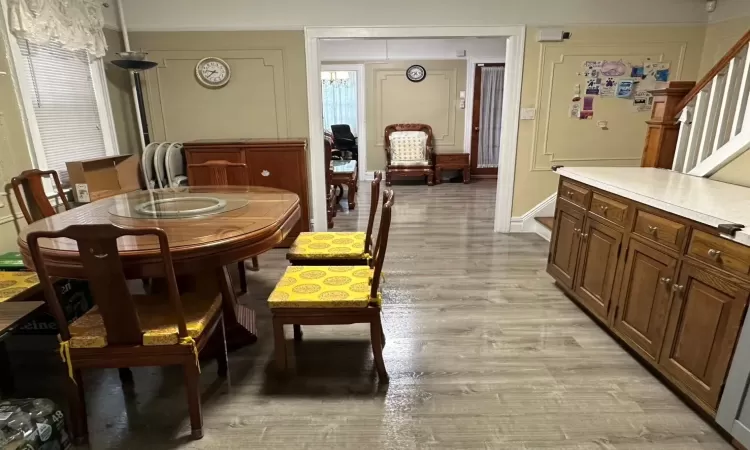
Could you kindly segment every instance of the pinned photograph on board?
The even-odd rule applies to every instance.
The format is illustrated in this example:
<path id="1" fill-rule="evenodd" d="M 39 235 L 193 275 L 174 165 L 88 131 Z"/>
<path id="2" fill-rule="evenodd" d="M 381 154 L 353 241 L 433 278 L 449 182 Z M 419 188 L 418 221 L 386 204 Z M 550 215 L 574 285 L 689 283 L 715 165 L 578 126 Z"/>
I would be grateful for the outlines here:
<path id="1" fill-rule="evenodd" d="M 601 84 L 601 78 L 589 78 L 586 82 L 586 88 L 585 95 L 599 95 Z"/>
<path id="2" fill-rule="evenodd" d="M 600 88 L 600 96 L 605 97 L 614 97 L 616 92 L 617 84 L 617 80 L 612 77 L 607 77 L 603 82 Z"/>
<path id="3" fill-rule="evenodd" d="M 592 119 L 594 115 L 594 96 L 585 96 L 583 103 L 583 107 L 580 112 L 579 117 L 581 119 Z"/>
<path id="4" fill-rule="evenodd" d="M 636 91 L 634 95 L 633 104 L 634 108 L 636 112 L 645 112 L 650 111 L 653 104 L 653 97 L 649 92 L 645 91 Z"/>
<path id="5" fill-rule="evenodd" d="M 623 76 L 627 74 L 628 66 L 624 61 L 620 60 L 618 61 L 604 61 L 601 67 L 600 72 L 602 76 L 612 77 L 616 77 Z"/>
<path id="6" fill-rule="evenodd" d="M 570 104 L 569 113 L 569 117 L 574 118 L 578 118 L 580 114 L 581 109 L 581 105 L 580 102 L 574 102 Z"/>
<path id="7" fill-rule="evenodd" d="M 645 70 L 643 65 L 635 65 L 631 67 L 631 71 L 630 76 L 632 78 L 639 78 L 641 79 L 645 78 Z"/>
<path id="8" fill-rule="evenodd" d="M 633 93 L 634 85 L 635 84 L 633 80 L 620 80 L 617 85 L 616 93 L 616 97 L 626 99 L 631 97 Z"/>

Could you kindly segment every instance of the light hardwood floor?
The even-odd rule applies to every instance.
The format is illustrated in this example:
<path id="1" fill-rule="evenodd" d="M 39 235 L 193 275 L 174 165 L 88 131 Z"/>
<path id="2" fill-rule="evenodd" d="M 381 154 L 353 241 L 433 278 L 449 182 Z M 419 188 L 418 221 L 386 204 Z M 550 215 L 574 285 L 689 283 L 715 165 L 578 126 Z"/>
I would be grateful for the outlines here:
<path id="1" fill-rule="evenodd" d="M 89 423 L 93 449 L 173 449 L 535 449 L 721 449 L 730 447 L 713 429 L 647 371 L 554 286 L 545 269 L 548 243 L 534 234 L 493 234 L 494 181 L 469 184 L 415 185 L 397 185 L 391 238 L 386 259 L 384 293 L 385 361 L 391 377 L 390 385 L 379 386 L 374 372 L 366 325 L 305 327 L 304 342 L 292 348 L 294 370 L 286 379 L 280 379 L 269 369 L 272 359 L 272 337 L 265 300 L 286 265 L 283 249 L 260 256 L 261 272 L 247 272 L 251 293 L 243 301 L 259 311 L 260 339 L 256 345 L 230 354 L 231 387 L 217 380 L 214 362 L 203 365 L 205 439 L 191 442 L 181 375 L 178 369 L 134 369 L 135 389 L 123 391 L 115 370 L 88 373 Z M 369 202 L 369 183 L 362 183 L 355 212 L 339 212 L 334 230 L 365 230 Z"/>

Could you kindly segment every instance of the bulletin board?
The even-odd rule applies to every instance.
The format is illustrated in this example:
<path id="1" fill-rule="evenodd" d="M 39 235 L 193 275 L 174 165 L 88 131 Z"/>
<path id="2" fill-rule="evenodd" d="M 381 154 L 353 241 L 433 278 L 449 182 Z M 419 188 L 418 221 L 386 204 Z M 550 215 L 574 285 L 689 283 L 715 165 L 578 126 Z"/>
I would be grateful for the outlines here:
<path id="1" fill-rule="evenodd" d="M 624 58 L 617 60 L 587 60 L 583 62 L 581 70 L 577 75 L 580 79 L 578 83 L 574 84 L 568 114 L 570 118 L 586 120 L 594 119 L 597 103 L 601 101 L 625 101 L 632 105 L 631 111 L 637 113 L 650 112 L 653 105 L 653 98 L 648 91 L 658 88 L 660 83 L 664 83 L 669 80 L 670 72 L 670 62 L 655 62 L 649 58 L 639 61 L 631 61 Z"/>

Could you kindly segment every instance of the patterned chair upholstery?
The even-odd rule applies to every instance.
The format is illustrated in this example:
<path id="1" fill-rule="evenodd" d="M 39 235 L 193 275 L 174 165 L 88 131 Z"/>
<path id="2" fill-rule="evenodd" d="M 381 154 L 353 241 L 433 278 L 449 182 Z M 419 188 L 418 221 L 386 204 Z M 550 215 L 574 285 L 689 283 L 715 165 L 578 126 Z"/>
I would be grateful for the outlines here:
<path id="1" fill-rule="evenodd" d="M 434 172 L 433 135 L 431 127 L 425 124 L 394 124 L 386 127 L 384 139 L 387 163 L 386 174 L 386 185 L 391 186 L 392 176 L 426 176 L 428 185 L 434 185 Z"/>

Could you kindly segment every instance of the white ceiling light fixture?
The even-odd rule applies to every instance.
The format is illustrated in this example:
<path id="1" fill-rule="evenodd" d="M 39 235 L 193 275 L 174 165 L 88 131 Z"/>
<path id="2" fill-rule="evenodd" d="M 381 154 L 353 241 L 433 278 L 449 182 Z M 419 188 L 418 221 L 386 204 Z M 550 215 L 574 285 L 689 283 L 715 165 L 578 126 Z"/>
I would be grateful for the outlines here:
<path id="1" fill-rule="evenodd" d="M 710 13 L 714 12 L 716 10 L 717 6 L 717 0 L 707 0 L 706 5 L 706 11 Z"/>

